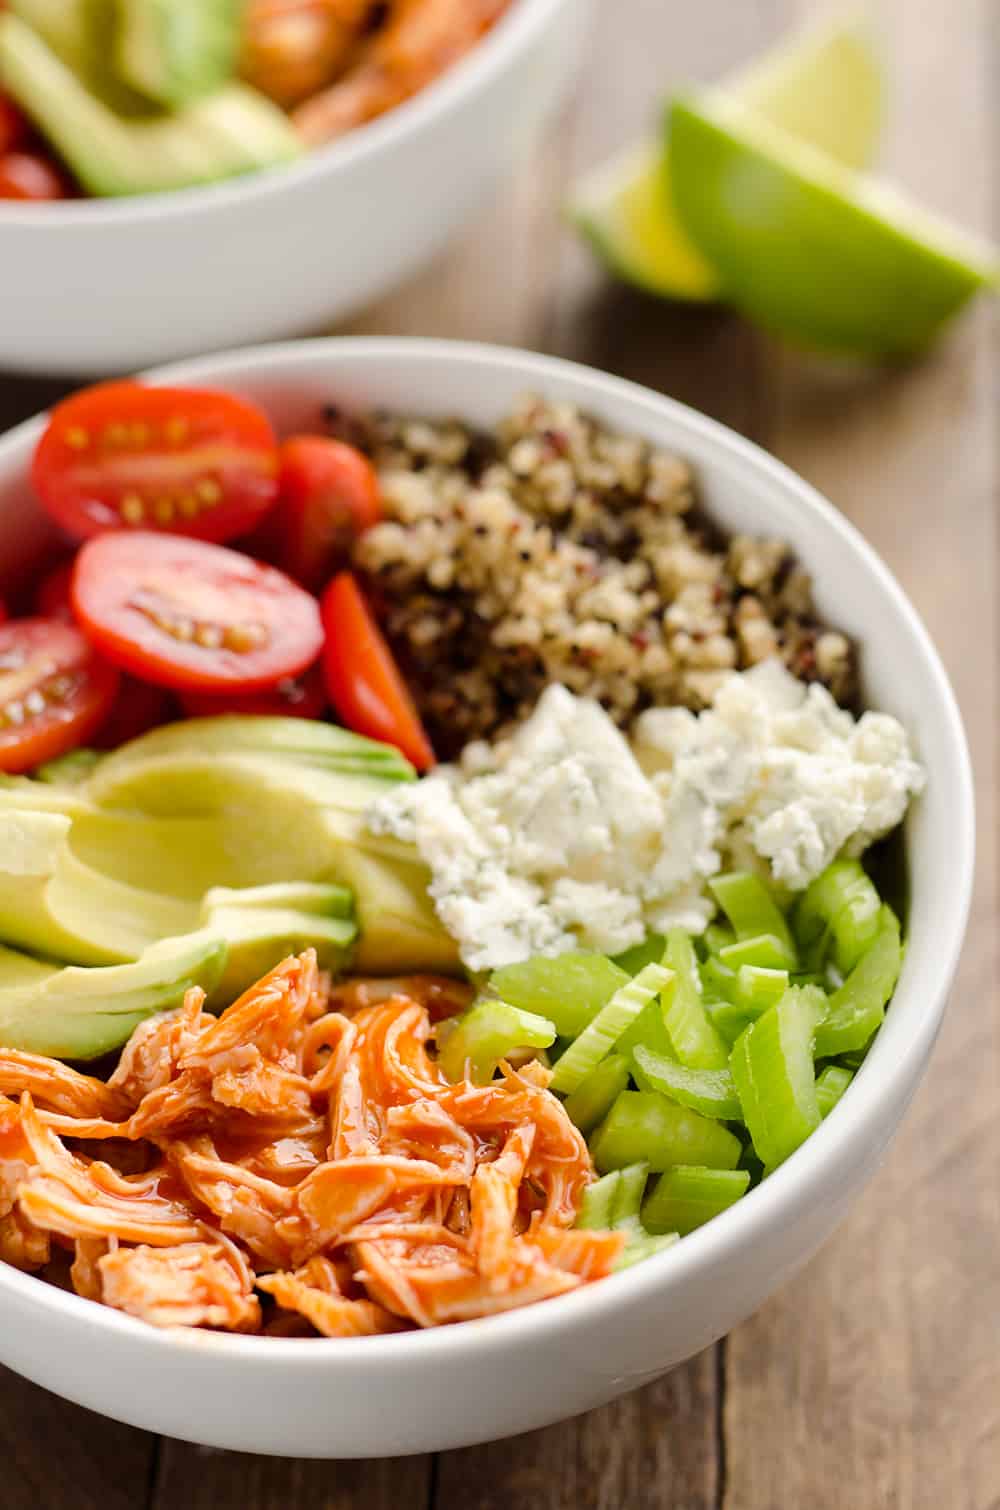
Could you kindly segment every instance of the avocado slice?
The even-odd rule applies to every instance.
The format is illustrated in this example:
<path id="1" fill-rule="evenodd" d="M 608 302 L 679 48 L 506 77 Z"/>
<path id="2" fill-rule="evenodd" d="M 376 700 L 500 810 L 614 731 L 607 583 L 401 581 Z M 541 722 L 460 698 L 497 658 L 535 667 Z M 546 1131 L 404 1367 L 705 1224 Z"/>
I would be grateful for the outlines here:
<path id="1" fill-rule="evenodd" d="M 5 8 L 32 30 L 91 92 L 95 93 L 106 106 L 117 114 L 129 117 L 146 117 L 150 110 L 149 101 L 121 82 L 111 68 L 118 27 L 118 0 L 10 0 Z"/>
<path id="2" fill-rule="evenodd" d="M 215 90 L 235 74 L 244 4 L 242 0 L 118 0 L 118 25 L 115 54 L 118 73 L 129 86 L 163 107 L 176 108 Z"/>
<path id="3" fill-rule="evenodd" d="M 82 746 L 38 767 L 34 773 L 34 781 L 60 786 L 78 786 L 89 778 L 102 758 L 99 752 Z"/>
<path id="4" fill-rule="evenodd" d="M 217 908 L 260 909 L 292 909 L 298 912 L 334 918 L 349 918 L 353 915 L 354 900 L 349 888 L 335 884 L 314 882 L 285 882 L 261 886 L 234 888 L 216 885 L 207 891 L 203 900 L 203 912 L 208 913 Z"/>
<path id="5" fill-rule="evenodd" d="M 225 1006 L 262 977 L 284 958 L 308 948 L 315 949 L 320 967 L 335 974 L 342 972 L 358 932 L 357 926 L 351 918 L 331 917 L 284 908 L 214 906 L 204 910 L 205 926 L 226 940 L 228 951 L 226 966 L 209 1001 L 210 1008 Z"/>
<path id="6" fill-rule="evenodd" d="M 223 972 L 227 951 L 225 941 L 205 928 L 179 938 L 166 938 L 151 946 L 133 963 L 99 968 L 47 965 L 9 950 L 0 950 L 0 1045 L 61 1058 L 93 1059 L 122 1045 L 146 1016 L 178 1006 L 189 988 L 197 985 L 211 993 Z"/>
<path id="7" fill-rule="evenodd" d="M 0 14 L 0 73 L 5 89 L 59 152 L 84 188 L 95 195 L 108 197 L 161 192 L 204 184 L 289 161 L 304 150 L 288 118 L 275 105 L 247 86 L 233 83 L 173 114 L 153 113 L 139 118 L 114 109 L 29 26 L 12 13 Z"/>

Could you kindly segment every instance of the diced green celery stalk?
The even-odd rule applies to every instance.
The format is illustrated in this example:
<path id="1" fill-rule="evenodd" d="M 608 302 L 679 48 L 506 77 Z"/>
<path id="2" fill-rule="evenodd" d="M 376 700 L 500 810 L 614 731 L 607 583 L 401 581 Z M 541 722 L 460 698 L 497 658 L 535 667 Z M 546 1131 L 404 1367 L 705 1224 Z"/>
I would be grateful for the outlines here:
<path id="1" fill-rule="evenodd" d="M 666 1023 L 666 1014 L 676 987 L 676 977 L 672 976 L 660 993 L 652 998 L 632 1025 L 618 1041 L 616 1051 L 628 1057 L 638 1044 L 642 1044 L 669 1058 L 676 1058 Z"/>
<path id="2" fill-rule="evenodd" d="M 785 970 L 744 964 L 737 971 L 735 998 L 737 1003 L 756 1010 L 763 1010 L 779 1001 L 789 985 L 789 973 Z"/>
<path id="3" fill-rule="evenodd" d="M 676 1232 L 685 1235 L 724 1210 L 745 1194 L 750 1184 L 750 1172 L 740 1169 L 716 1169 L 694 1166 L 676 1166 L 659 1177 L 642 1207 L 642 1223 L 650 1233 Z"/>
<path id="4" fill-rule="evenodd" d="M 673 929 L 668 933 L 665 961 L 674 971 L 676 979 L 672 997 L 665 1007 L 664 1020 L 678 1061 L 692 1068 L 709 1069 L 726 1067 L 728 1060 L 728 1049 L 708 1016 L 702 998 L 698 963 L 691 939 L 682 929 Z"/>
<path id="5" fill-rule="evenodd" d="M 843 1095 L 853 1078 L 851 1071 L 838 1065 L 828 1065 L 816 1079 L 816 1093 L 822 1119 L 827 1116 Z"/>
<path id="6" fill-rule="evenodd" d="M 555 1027 L 550 1021 L 502 1001 L 486 1000 L 476 1004 L 439 1033 L 439 1063 L 448 1080 L 457 1081 L 468 1078 L 478 1083 L 486 1083 L 491 1079 L 499 1061 L 519 1049 L 548 1047 L 555 1041 Z"/>
<path id="7" fill-rule="evenodd" d="M 824 994 L 815 987 L 791 987 L 777 1004 L 769 1009 L 739 1037 L 729 1063 L 755 1151 L 769 1170 L 781 1163 L 815 1130 L 821 1119 L 816 1095 L 813 1059 L 813 1040 L 817 1022 L 825 1006 Z"/>
<path id="8" fill-rule="evenodd" d="M 656 1235 L 640 1232 L 630 1239 L 614 1267 L 616 1271 L 621 1271 L 674 1245 L 679 1240 L 679 1233 L 673 1232 L 668 1234 Z"/>
<path id="9" fill-rule="evenodd" d="M 818 949 L 821 959 L 829 946 L 838 969 L 846 976 L 873 942 L 877 934 L 881 901 L 877 890 L 857 859 L 842 859 L 832 863 L 809 886 L 797 904 L 794 916 L 795 929 L 803 949 L 814 955 Z"/>
<path id="10" fill-rule="evenodd" d="M 831 989 L 826 973 L 822 974 L 815 972 L 795 972 L 789 976 L 789 984 L 797 986 L 809 985 L 821 987 L 825 990 Z M 836 984 L 840 984 L 839 980 Z"/>
<path id="11" fill-rule="evenodd" d="M 815 1054 L 819 1059 L 865 1048 L 884 1019 L 885 1007 L 893 992 L 902 965 L 902 949 L 898 919 L 887 905 L 880 907 L 878 932 L 875 940 L 847 977 L 842 986 L 829 997 L 825 1014 L 816 1031 Z"/>
<path id="12" fill-rule="evenodd" d="M 719 1122 L 705 1117 L 656 1093 L 625 1090 L 619 1095 L 608 1116 L 591 1138 L 591 1152 L 598 1170 L 620 1169 L 645 1160 L 653 1172 L 660 1172 L 674 1164 L 689 1163 L 721 1168 L 734 1168 L 739 1161 L 742 1146 L 738 1138 Z"/>
<path id="13" fill-rule="evenodd" d="M 553 957 L 537 956 L 522 963 L 504 967 L 492 973 L 489 986 L 499 997 L 517 1007 L 543 1015 L 554 1023 L 560 1036 L 576 1037 L 630 977 L 603 954 L 572 952 Z"/>
<path id="14" fill-rule="evenodd" d="M 658 964 L 649 964 L 634 978 L 619 988 L 611 999 L 597 1014 L 557 1062 L 550 1085 L 554 1091 L 569 1094 L 581 1084 L 612 1049 L 653 997 L 659 993 L 671 978 L 670 971 Z"/>
<path id="15" fill-rule="evenodd" d="M 754 1008 L 727 1001 L 707 1003 L 706 1009 L 713 1024 L 726 1043 L 732 1046 L 747 1027 L 759 1017 L 766 1008 Z"/>
<path id="16" fill-rule="evenodd" d="M 717 955 L 722 948 L 736 942 L 736 934 L 732 928 L 721 924 L 712 924 L 707 927 L 703 936 L 708 953 Z"/>
<path id="17" fill-rule="evenodd" d="M 741 871 L 715 877 L 709 883 L 709 888 L 728 918 L 740 942 L 764 936 L 772 936 L 780 940 L 792 962 L 789 968 L 794 968 L 796 952 L 794 939 L 783 914 L 763 880 L 753 872 Z"/>
<path id="18" fill-rule="evenodd" d="M 725 1120 L 742 1120 L 742 1110 L 729 1069 L 695 1070 L 664 1058 L 638 1045 L 633 1052 L 634 1074 L 640 1089 L 657 1091 L 705 1116 Z"/>
<path id="19" fill-rule="evenodd" d="M 612 957 L 612 962 L 631 976 L 637 975 L 646 964 L 662 962 L 666 940 L 662 935 L 654 933 L 648 936 L 644 942 L 618 955 Z"/>
<path id="20" fill-rule="evenodd" d="M 737 972 L 745 964 L 760 968 L 781 969 L 787 971 L 794 970 L 798 962 L 795 953 L 790 951 L 784 940 L 776 934 L 762 934 L 740 940 L 722 950 L 719 957 L 722 962 Z"/>
<path id="21" fill-rule="evenodd" d="M 725 1000 L 735 1000 L 738 985 L 737 972 L 724 965 L 716 955 L 710 955 L 700 966 L 700 973 L 704 992 L 709 996 Z"/>
<path id="22" fill-rule="evenodd" d="M 576 1228 L 595 1230 L 606 1230 L 612 1227 L 615 1198 L 622 1176 L 621 1171 L 615 1170 L 592 1183 L 584 1189 L 575 1223 Z"/>
<path id="23" fill-rule="evenodd" d="M 567 1099 L 565 1103 L 566 1112 L 582 1133 L 587 1134 L 603 1120 L 621 1091 L 627 1088 L 630 1074 L 629 1059 L 624 1053 L 616 1052 L 606 1056 Z"/>
<path id="24" fill-rule="evenodd" d="M 648 1164 L 641 1162 L 629 1166 L 619 1172 L 620 1180 L 615 1192 L 611 1213 L 611 1226 L 616 1229 L 625 1228 L 640 1229 L 639 1213 L 645 1191 L 649 1170 Z"/>

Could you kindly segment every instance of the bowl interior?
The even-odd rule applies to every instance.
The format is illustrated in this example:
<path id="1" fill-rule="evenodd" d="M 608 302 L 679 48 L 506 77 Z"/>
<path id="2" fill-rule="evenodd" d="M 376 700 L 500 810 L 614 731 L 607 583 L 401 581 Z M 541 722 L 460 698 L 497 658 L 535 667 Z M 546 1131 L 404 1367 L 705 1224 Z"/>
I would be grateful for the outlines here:
<path id="1" fill-rule="evenodd" d="M 564 362 L 501 349 L 443 342 L 373 338 L 294 343 L 209 358 L 160 369 L 153 380 L 227 388 L 264 404 L 281 430 L 317 426 L 323 406 L 382 407 L 426 415 L 452 415 L 489 427 L 527 390 L 575 403 L 613 427 L 676 450 L 693 464 L 707 511 L 726 530 L 784 537 L 813 574 L 818 612 L 859 641 L 866 702 L 896 715 L 906 726 L 928 773 L 927 791 L 913 806 L 905 829 L 911 880 L 910 940 L 904 970 L 885 1024 L 847 1096 L 814 1136 L 758 1190 L 673 1249 L 610 1280 L 539 1307 L 443 1331 L 452 1338 L 412 1335 L 315 1345 L 374 1362 L 383 1350 L 454 1347 L 497 1329 L 535 1337 L 624 1295 L 663 1286 L 751 1240 L 762 1223 L 782 1223 L 841 1168 L 850 1150 L 861 1157 L 885 1097 L 903 1087 L 899 1111 L 913 1089 L 936 1033 L 961 944 L 971 891 L 974 827 L 971 773 L 962 725 L 946 674 L 917 615 L 889 571 L 851 525 L 801 479 L 759 449 L 694 411 L 625 382 Z M 21 581 L 50 536 L 31 497 L 26 471 L 41 422 L 35 419 L 0 440 L 0 578 Z M 254 1340 L 211 1336 L 209 1345 L 239 1350 Z M 0 1267 L 0 1291 L 25 1281 Z M 53 1290 L 52 1305 L 84 1305 Z M 111 1315 L 109 1325 L 139 1325 Z"/>

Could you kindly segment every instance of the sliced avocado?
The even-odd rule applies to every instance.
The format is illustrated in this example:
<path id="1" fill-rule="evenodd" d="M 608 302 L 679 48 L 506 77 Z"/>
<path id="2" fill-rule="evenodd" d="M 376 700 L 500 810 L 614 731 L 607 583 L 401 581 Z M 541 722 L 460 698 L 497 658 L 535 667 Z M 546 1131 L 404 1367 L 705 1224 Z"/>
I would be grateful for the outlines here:
<path id="1" fill-rule="evenodd" d="M 303 913 L 336 918 L 350 918 L 353 913 L 353 896 L 348 888 L 334 884 L 302 881 L 278 883 L 253 887 L 236 888 L 216 886 L 207 891 L 203 900 L 203 911 L 210 912 L 213 908 L 266 909 L 291 909 Z"/>
<path id="2" fill-rule="evenodd" d="M 9 0 L 6 9 L 30 27 L 86 87 L 116 114 L 128 117 L 143 117 L 150 113 L 149 101 L 121 82 L 113 70 L 112 64 L 118 27 L 117 0 Z"/>
<path id="3" fill-rule="evenodd" d="M 215 90 L 235 74 L 244 0 L 118 0 L 118 22 L 115 57 L 118 74 L 128 85 L 161 106 L 176 108 Z"/>
<path id="4" fill-rule="evenodd" d="M 37 768 L 34 773 L 34 780 L 59 786 L 78 786 L 90 777 L 102 757 L 98 751 L 83 747 L 69 752 Z"/>
<path id="5" fill-rule="evenodd" d="M 244 85 L 234 83 L 176 113 L 133 118 L 117 113 L 64 62 L 35 31 L 12 13 L 0 14 L 0 74 L 6 91 L 57 149 L 84 188 L 101 197 L 163 192 L 211 182 L 294 159 L 304 149 L 287 117 L 272 103 Z"/>
<path id="6" fill-rule="evenodd" d="M 326 917 L 289 908 L 225 907 L 205 908 L 205 926 L 225 940 L 228 947 L 226 967 L 209 1001 L 211 1007 L 222 1007 L 233 1000 L 287 956 L 300 953 L 307 948 L 315 948 L 321 968 L 336 974 L 342 971 L 358 932 L 357 925 L 350 918 Z"/>
<path id="7" fill-rule="evenodd" d="M 146 1016 L 178 1006 L 187 990 L 196 985 L 213 992 L 225 966 L 227 947 L 222 939 L 206 928 L 179 938 L 166 938 L 151 946 L 133 963 L 100 968 L 46 965 L 10 951 L 0 951 L 0 1045 L 62 1058 L 93 1059 L 122 1045 Z"/>
<path id="8" fill-rule="evenodd" d="M 401 860 L 345 844 L 336 850 L 337 875 L 353 889 L 360 933 L 353 963 L 358 972 L 381 975 L 427 971 L 444 974 L 462 973 L 456 944 L 442 927 L 426 890 L 430 874 L 419 859 Z"/>

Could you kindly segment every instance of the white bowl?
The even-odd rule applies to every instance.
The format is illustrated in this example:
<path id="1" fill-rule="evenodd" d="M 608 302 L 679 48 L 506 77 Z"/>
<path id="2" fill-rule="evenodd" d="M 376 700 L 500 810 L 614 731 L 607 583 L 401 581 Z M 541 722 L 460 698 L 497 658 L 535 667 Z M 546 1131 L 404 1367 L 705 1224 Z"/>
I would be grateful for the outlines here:
<path id="1" fill-rule="evenodd" d="M 51 1390 L 140 1427 L 220 1447 L 290 1455 L 379 1456 L 448 1448 L 543 1426 L 643 1384 L 720 1337 L 752 1312 L 811 1256 L 847 1212 L 881 1160 L 926 1066 L 959 955 L 970 898 L 974 843 L 972 780 L 963 728 L 946 674 L 917 615 L 891 574 L 851 525 L 800 478 L 752 444 L 680 404 L 579 366 L 507 350 L 443 342 L 363 339 L 293 344 L 211 358 L 155 374 L 158 379 L 222 386 L 263 401 L 283 427 L 314 423 L 323 402 L 455 415 L 488 426 L 526 389 L 573 401 L 613 426 L 676 450 L 693 463 L 707 507 L 721 526 L 789 539 L 815 575 L 818 609 L 860 640 L 867 699 L 903 719 L 930 777 L 906 825 L 912 888 L 909 949 L 887 1021 L 845 1098 L 816 1133 L 758 1189 L 676 1247 L 608 1280 L 519 1311 L 427 1332 L 343 1341 L 253 1339 L 212 1333 L 166 1334 L 0 1265 L 0 1360 Z M 26 470 L 41 423 L 35 419 L 0 441 L 0 558 L 19 571 L 29 542 Z"/>
<path id="2" fill-rule="evenodd" d="M 531 146 L 575 74 L 595 0 L 514 0 L 508 12 L 468 56 L 412 100 L 294 165 L 197 189 L 126 200 L 87 200 L 40 206 L 0 202 L 0 368 L 47 374 L 108 374 L 224 346 L 316 331 L 383 293 L 432 256 Z"/>

